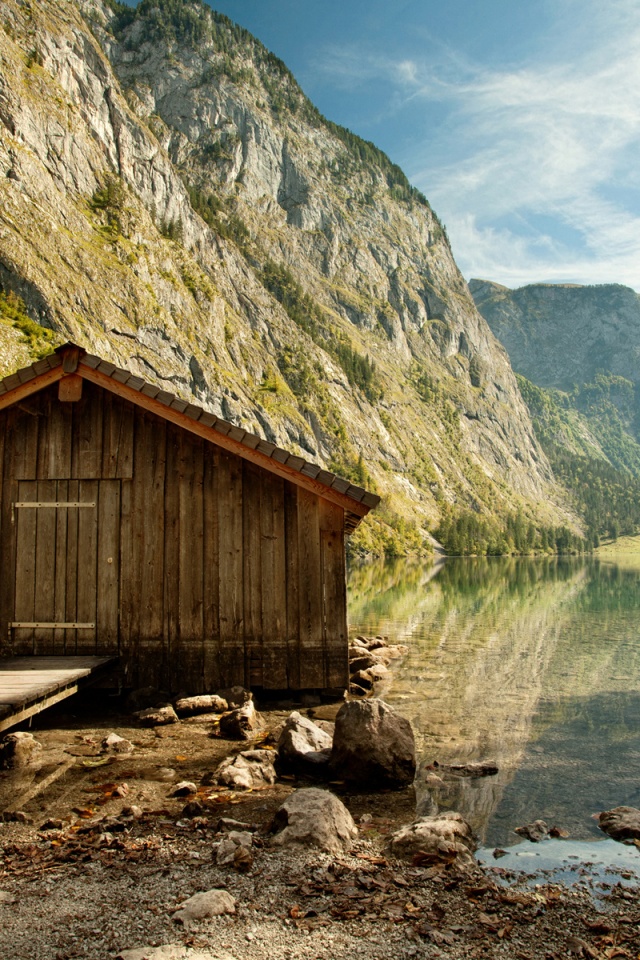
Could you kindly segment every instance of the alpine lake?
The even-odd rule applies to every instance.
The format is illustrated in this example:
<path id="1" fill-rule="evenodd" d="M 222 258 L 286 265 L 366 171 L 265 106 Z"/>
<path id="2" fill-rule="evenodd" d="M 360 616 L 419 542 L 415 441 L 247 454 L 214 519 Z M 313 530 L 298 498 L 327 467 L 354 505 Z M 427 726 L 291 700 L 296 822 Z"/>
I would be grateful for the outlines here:
<path id="1" fill-rule="evenodd" d="M 602 559 L 566 557 L 524 558 L 450 558 L 436 565 L 403 559 L 351 564 L 348 579 L 350 635 L 384 636 L 409 648 L 404 660 L 392 664 L 392 679 L 379 695 L 412 722 L 419 766 L 415 792 L 420 813 L 456 809 L 470 822 L 480 841 L 479 860 L 485 863 L 519 871 L 552 871 L 556 879 L 571 883 L 587 866 L 601 879 L 640 879 L 640 849 L 605 838 L 594 815 L 620 805 L 640 807 L 640 555 Z M 438 785 L 438 765 L 492 761 L 498 766 L 496 776 L 456 777 Z M 564 838 L 532 843 L 513 831 L 538 819 L 560 829 Z M 494 860 L 494 848 L 507 851 Z"/>

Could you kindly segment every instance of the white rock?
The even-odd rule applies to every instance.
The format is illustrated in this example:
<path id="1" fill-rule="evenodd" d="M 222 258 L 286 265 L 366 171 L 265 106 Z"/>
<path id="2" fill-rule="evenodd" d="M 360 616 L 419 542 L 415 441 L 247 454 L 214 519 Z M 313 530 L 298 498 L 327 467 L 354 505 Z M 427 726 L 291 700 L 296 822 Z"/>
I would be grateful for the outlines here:
<path id="1" fill-rule="evenodd" d="M 188 956 L 188 949 L 182 944 L 176 943 L 154 947 L 146 947 L 124 950 L 117 954 L 116 960 L 185 960 Z"/>
<path id="2" fill-rule="evenodd" d="M 275 751 L 262 749 L 244 751 L 234 757 L 229 757 L 221 763 L 216 772 L 216 778 L 218 783 L 239 789 L 251 789 L 263 787 L 275 783 L 276 779 L 274 764 L 276 757 Z"/>
<path id="3" fill-rule="evenodd" d="M 134 751 L 134 745 L 128 740 L 112 732 L 102 740 L 102 749 L 111 753 L 120 754 L 128 754 Z"/>
<path id="4" fill-rule="evenodd" d="M 444 859 L 455 858 L 457 863 L 466 867 L 476 865 L 472 855 L 477 845 L 470 825 L 458 812 L 449 811 L 432 817 L 423 817 L 402 828 L 390 836 L 388 844 L 391 854 L 398 857 L 412 859 L 418 852 Z"/>
<path id="5" fill-rule="evenodd" d="M 238 855 L 237 851 L 240 846 L 246 850 L 251 850 L 253 843 L 253 839 L 252 834 L 246 831 L 230 831 L 220 842 L 217 846 L 216 853 L 216 862 L 218 866 L 226 866 L 233 865 L 237 860 Z"/>
<path id="6" fill-rule="evenodd" d="M 294 791 L 283 804 L 274 817 L 274 826 L 278 831 L 273 840 L 274 844 L 282 846 L 292 843 L 319 848 L 335 855 L 348 851 L 358 832 L 350 813 L 341 801 L 329 791 L 316 788 L 308 788 Z"/>
<path id="7" fill-rule="evenodd" d="M 175 786 L 171 792 L 171 796 L 178 797 L 184 797 L 197 792 L 197 787 L 195 783 L 188 781 L 181 781 Z"/>
<path id="8" fill-rule="evenodd" d="M 278 756 L 283 765 L 294 766 L 312 766 L 327 762 L 332 743 L 332 736 L 323 730 L 316 723 L 294 711 L 286 720 L 278 741 Z"/>
<path id="9" fill-rule="evenodd" d="M 173 915 L 173 919 L 186 925 L 194 921 L 225 914 L 234 914 L 236 901 L 226 890 L 214 889 L 197 893 L 184 902 Z"/>

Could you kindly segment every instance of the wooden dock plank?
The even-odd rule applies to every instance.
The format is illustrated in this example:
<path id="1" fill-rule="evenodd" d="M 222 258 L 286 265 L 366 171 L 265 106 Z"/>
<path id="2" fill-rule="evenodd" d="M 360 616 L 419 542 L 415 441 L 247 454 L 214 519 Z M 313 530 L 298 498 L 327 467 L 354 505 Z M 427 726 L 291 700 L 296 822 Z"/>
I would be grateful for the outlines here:
<path id="1" fill-rule="evenodd" d="M 77 691 L 79 682 L 87 679 L 91 674 L 115 662 L 115 658 L 109 657 L 79 656 L 67 657 L 28 656 L 0 660 L 0 732 L 43 710 Z"/>

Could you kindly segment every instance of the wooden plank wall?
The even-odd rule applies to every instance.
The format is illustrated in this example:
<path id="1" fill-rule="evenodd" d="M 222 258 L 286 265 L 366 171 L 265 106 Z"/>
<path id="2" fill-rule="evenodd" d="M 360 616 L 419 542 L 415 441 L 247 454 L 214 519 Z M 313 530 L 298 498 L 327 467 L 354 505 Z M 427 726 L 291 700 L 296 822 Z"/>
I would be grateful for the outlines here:
<path id="1" fill-rule="evenodd" d="M 53 650 L 102 654 L 120 652 L 127 685 L 200 692 L 236 683 L 271 689 L 340 689 L 348 683 L 343 510 L 85 381 L 81 401 L 60 404 L 55 386 L 0 414 L 0 636 L 5 638 L 15 610 L 14 571 L 16 562 L 16 524 L 11 522 L 11 504 L 18 498 L 18 481 L 37 481 L 37 489 L 27 495 L 41 499 L 96 500 L 97 510 L 51 511 L 40 519 L 33 510 L 24 510 L 19 522 L 34 540 L 32 560 L 22 551 L 19 592 L 42 595 L 38 608 L 56 621 L 97 620 L 97 631 L 49 631 L 13 639 L 13 654 Z M 56 568 L 47 576 L 46 543 L 56 543 Z M 71 604 L 72 587 L 76 583 L 77 597 Z"/>

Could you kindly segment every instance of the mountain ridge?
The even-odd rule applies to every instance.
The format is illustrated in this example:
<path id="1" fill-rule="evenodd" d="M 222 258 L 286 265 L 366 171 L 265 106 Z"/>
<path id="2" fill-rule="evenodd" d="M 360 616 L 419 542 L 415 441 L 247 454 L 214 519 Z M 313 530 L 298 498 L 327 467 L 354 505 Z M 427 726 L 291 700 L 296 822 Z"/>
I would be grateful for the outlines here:
<path id="1" fill-rule="evenodd" d="M 362 483 L 373 485 L 385 501 L 362 541 L 362 549 L 419 549 L 444 516 L 471 510 L 489 519 L 520 509 L 536 524 L 576 524 L 536 439 L 504 351 L 480 317 L 452 257 L 444 229 L 426 201 L 382 152 L 314 113 L 288 70 L 245 31 L 212 19 L 209 8 L 184 0 L 146 2 L 131 11 L 95 0 L 72 4 L 51 0 L 27 8 L 7 0 L 0 42 L 3 69 L 0 81 L 0 186 L 5 207 L 0 217 L 0 282 L 4 296 L 22 300 L 25 320 L 41 324 L 41 345 L 28 341 L 4 308 L 0 312 L 0 364 L 18 366 L 45 345 L 50 332 L 76 341 L 228 419 Z M 185 25 L 186 39 L 178 38 L 173 17 Z"/>

